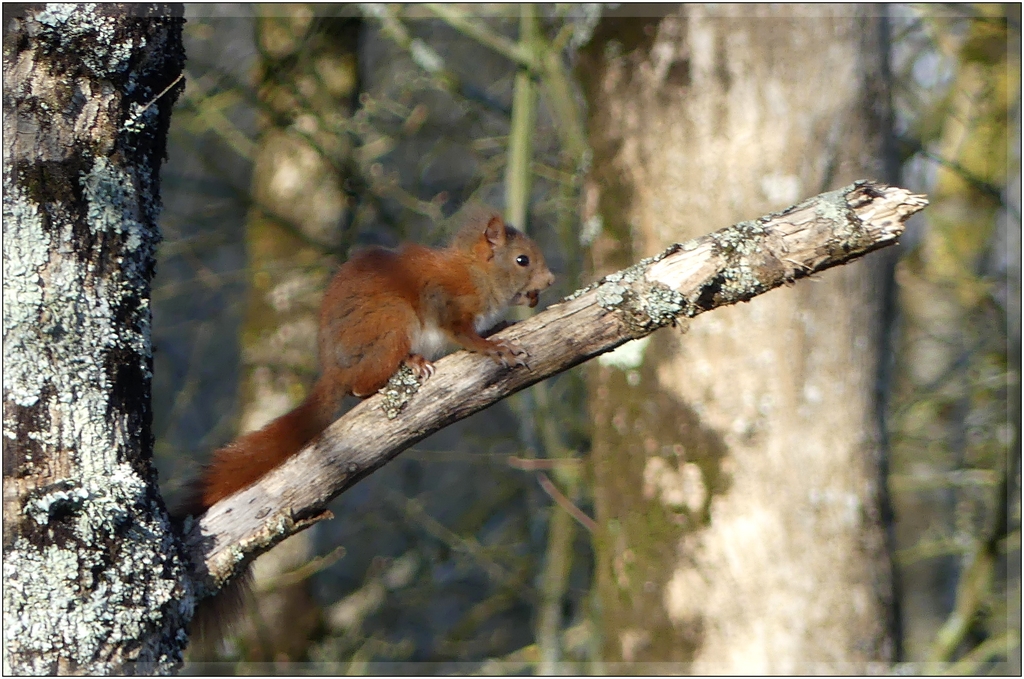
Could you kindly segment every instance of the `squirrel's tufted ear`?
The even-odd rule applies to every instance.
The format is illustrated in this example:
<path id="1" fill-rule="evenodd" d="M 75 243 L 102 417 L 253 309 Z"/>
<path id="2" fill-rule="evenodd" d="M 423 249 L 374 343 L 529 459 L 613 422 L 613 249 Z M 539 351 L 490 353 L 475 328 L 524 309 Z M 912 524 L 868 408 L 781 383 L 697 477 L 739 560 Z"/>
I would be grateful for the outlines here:
<path id="1" fill-rule="evenodd" d="M 503 221 L 499 216 L 495 215 L 487 222 L 484 232 L 485 237 L 492 248 L 503 246 L 506 240 L 506 229 Z"/>

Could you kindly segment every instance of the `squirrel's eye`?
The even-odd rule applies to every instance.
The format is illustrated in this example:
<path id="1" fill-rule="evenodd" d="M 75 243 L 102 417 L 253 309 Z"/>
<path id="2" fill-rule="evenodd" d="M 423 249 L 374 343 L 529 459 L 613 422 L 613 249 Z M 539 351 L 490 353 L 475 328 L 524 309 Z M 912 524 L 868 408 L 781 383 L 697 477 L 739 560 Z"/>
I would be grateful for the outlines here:
<path id="1" fill-rule="evenodd" d="M 530 261 L 528 255 L 519 255 L 515 260 L 517 264 L 524 267 L 529 265 Z"/>

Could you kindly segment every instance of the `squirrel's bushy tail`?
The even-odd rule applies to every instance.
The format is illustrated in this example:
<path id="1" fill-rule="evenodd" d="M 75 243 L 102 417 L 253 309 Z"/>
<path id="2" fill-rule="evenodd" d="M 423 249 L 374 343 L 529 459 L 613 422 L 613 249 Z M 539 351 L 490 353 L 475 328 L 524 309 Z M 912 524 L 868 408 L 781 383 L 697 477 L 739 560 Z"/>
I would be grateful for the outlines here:
<path id="1" fill-rule="evenodd" d="M 215 452 L 210 462 L 190 485 L 185 497 L 170 513 L 179 522 L 189 515 L 198 516 L 218 501 L 250 485 L 300 450 L 332 422 L 334 413 L 345 392 L 345 386 L 320 378 L 301 405 L 256 431 L 245 434 Z M 190 627 L 190 635 L 202 644 L 221 638 L 238 617 L 251 590 L 252 570 L 247 568 L 243 574 L 231 581 L 215 595 L 200 602 Z"/>
<path id="2" fill-rule="evenodd" d="M 321 377 L 303 402 L 291 411 L 279 417 L 260 429 L 243 435 L 214 452 L 210 462 L 191 484 L 184 499 L 171 514 L 178 518 L 201 514 L 218 501 L 250 485 L 297 453 L 331 423 L 337 406 L 345 390 Z"/>

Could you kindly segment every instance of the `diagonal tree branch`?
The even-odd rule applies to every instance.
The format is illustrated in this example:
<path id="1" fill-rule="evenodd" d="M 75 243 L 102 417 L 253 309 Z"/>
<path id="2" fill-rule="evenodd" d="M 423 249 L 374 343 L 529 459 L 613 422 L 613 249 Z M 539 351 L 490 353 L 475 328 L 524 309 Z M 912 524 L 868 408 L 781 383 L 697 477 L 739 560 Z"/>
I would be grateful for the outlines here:
<path id="1" fill-rule="evenodd" d="M 462 350 L 437 362 L 437 373 L 422 385 L 403 367 L 382 391 L 351 409 L 310 446 L 252 486 L 216 504 L 200 520 L 187 527 L 189 547 L 207 592 L 215 591 L 256 556 L 283 539 L 331 515 L 324 508 L 327 502 L 426 436 L 513 393 L 657 329 L 714 308 L 748 300 L 767 291 L 896 243 L 908 218 L 928 204 L 925 197 L 900 188 L 865 181 L 814 197 L 784 211 L 738 224 L 670 248 L 663 253 L 603 279 L 499 334 L 518 343 L 529 352 L 529 368 L 504 369 L 485 357 Z"/>

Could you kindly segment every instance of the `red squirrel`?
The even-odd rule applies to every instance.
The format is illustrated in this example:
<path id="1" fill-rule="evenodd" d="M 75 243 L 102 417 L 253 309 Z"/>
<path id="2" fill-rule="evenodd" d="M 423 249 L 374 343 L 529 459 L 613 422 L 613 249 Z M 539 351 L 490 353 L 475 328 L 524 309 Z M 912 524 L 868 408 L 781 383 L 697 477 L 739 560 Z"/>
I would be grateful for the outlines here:
<path id="1" fill-rule="evenodd" d="M 318 339 L 321 375 L 302 404 L 258 430 L 244 435 L 216 451 L 176 515 L 200 514 L 216 502 L 254 483 L 300 450 L 328 426 L 345 395 L 367 398 L 380 390 L 404 362 L 423 380 L 434 373 L 432 360 L 449 340 L 464 348 L 487 355 L 504 366 L 525 365 L 525 351 L 508 341 L 483 338 L 480 333 L 492 327 L 509 305 L 536 306 L 539 293 L 551 285 L 554 279 L 537 244 L 522 232 L 506 225 L 494 210 L 475 205 L 462 211 L 463 224 L 447 248 L 433 249 L 409 243 L 394 251 L 375 247 L 355 253 L 337 272 L 325 293 L 321 306 Z"/>

